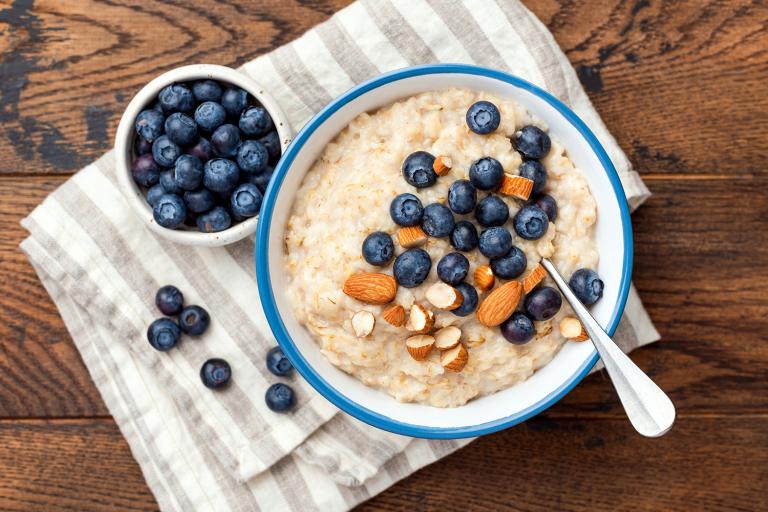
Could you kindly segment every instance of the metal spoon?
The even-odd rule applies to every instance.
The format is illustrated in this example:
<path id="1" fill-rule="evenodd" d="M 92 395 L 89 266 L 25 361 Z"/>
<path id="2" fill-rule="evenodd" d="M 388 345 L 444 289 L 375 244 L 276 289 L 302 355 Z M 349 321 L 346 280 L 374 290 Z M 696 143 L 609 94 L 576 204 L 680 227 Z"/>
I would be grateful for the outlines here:
<path id="1" fill-rule="evenodd" d="M 630 359 L 605 332 L 575 295 L 551 262 L 547 259 L 543 259 L 542 264 L 549 273 L 579 318 L 602 359 L 627 415 L 634 428 L 642 435 L 648 437 L 659 437 L 669 431 L 675 421 L 675 407 L 665 393 L 638 367 Z"/>

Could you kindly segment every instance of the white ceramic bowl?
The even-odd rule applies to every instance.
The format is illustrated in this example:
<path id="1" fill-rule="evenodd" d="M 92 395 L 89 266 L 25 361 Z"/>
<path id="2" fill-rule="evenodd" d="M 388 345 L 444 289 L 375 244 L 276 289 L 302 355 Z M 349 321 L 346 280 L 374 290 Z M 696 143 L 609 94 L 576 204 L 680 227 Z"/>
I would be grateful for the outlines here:
<path id="1" fill-rule="evenodd" d="M 425 405 L 400 403 L 386 393 L 371 388 L 333 366 L 321 354 L 310 334 L 296 320 L 284 293 L 286 282 L 284 267 L 284 230 L 295 194 L 305 174 L 328 142 L 357 115 L 425 91 L 453 87 L 481 90 L 518 101 L 548 125 L 551 134 L 567 148 L 569 156 L 585 174 L 598 206 L 598 218 L 595 229 L 600 259 L 598 271 L 605 283 L 604 297 L 592 309 L 593 316 L 612 334 L 621 316 L 629 290 L 632 260 L 631 224 L 625 196 L 615 169 L 594 135 L 576 115 L 554 97 L 525 81 L 503 72 L 473 66 L 448 64 L 409 68 L 386 74 L 356 87 L 336 99 L 309 122 L 296 137 L 284 156 L 266 193 L 257 230 L 256 263 L 259 290 L 267 319 L 278 341 L 299 372 L 325 397 L 344 411 L 374 426 L 404 435 L 432 438 L 455 438 L 481 435 L 508 427 L 542 411 L 557 401 L 582 379 L 599 358 L 591 343 L 566 343 L 551 362 L 526 381 L 491 395 L 472 400 L 464 406 L 443 409 Z"/>
<path id="2" fill-rule="evenodd" d="M 176 68 L 155 78 L 140 90 L 131 101 L 122 116 L 116 133 L 115 146 L 115 157 L 118 179 L 124 195 L 138 216 L 155 232 L 171 241 L 187 245 L 216 246 L 224 245 L 238 241 L 253 233 L 257 223 L 258 215 L 233 225 L 224 231 L 213 233 L 202 233 L 193 228 L 169 229 L 158 225 L 154 220 L 151 206 L 147 202 L 143 193 L 133 179 L 131 173 L 131 164 L 133 160 L 133 146 L 136 135 L 134 127 L 136 116 L 156 99 L 158 94 L 168 84 L 206 79 L 210 79 L 234 85 L 243 89 L 256 99 L 269 113 L 277 129 L 283 154 L 291 140 L 292 130 L 276 101 L 257 83 L 245 75 L 231 68 L 218 65 L 196 64 Z"/>

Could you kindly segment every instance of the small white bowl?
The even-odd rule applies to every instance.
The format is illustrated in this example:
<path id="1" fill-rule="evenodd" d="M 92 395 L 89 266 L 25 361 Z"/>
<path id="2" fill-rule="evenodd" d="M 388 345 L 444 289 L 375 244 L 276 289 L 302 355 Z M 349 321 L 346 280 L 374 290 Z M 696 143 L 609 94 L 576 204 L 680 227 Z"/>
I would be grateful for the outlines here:
<path id="1" fill-rule="evenodd" d="M 154 232 L 171 241 L 187 245 L 216 246 L 226 245 L 242 239 L 254 232 L 258 221 L 258 215 L 235 224 L 223 231 L 212 233 L 205 233 L 192 229 L 168 229 L 157 224 L 154 219 L 151 206 L 147 203 L 144 194 L 133 179 L 131 171 L 134 143 L 136 135 L 134 126 L 137 115 L 155 101 L 159 92 L 169 84 L 209 79 L 240 87 L 256 99 L 269 113 L 276 127 L 281 143 L 281 148 L 283 155 L 291 139 L 292 131 L 282 111 L 276 102 L 258 83 L 234 69 L 225 66 L 205 64 L 194 64 L 173 69 L 153 79 L 136 94 L 124 112 L 117 129 L 115 141 L 115 157 L 118 179 L 124 195 L 136 213 Z"/>

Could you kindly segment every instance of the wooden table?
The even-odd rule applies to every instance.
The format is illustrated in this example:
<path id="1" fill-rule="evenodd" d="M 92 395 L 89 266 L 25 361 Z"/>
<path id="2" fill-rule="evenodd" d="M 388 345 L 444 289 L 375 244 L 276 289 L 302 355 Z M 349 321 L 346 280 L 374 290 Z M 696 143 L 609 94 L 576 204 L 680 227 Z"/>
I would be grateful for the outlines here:
<path id="1" fill-rule="evenodd" d="M 632 357 L 669 393 L 679 409 L 675 430 L 658 441 L 641 438 L 629 427 L 605 374 L 592 375 L 557 405 L 523 425 L 486 438 L 406 479 L 367 503 L 360 510 L 674 510 L 767 510 L 768 454 L 768 192 L 768 9 L 763 1 L 533 0 L 526 2 L 548 26 L 571 59 L 599 112 L 655 195 L 635 215 L 635 283 L 664 339 L 661 343 L 640 350 Z M 95 388 L 53 304 L 17 246 L 25 235 L 18 221 L 80 167 L 109 150 L 120 114 L 132 95 L 153 76 L 190 61 L 237 65 L 296 37 L 346 4 L 347 0 L 172 2 L 166 5 L 123 1 L 0 0 L 0 317 L 0 510 L 151 510 L 157 507 L 127 446 Z"/>

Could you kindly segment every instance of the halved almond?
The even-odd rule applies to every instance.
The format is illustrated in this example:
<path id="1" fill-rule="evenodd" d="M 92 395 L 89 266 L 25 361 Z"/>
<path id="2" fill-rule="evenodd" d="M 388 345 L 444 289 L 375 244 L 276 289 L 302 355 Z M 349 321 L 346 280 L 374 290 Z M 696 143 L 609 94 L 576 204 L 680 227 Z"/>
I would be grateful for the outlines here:
<path id="1" fill-rule="evenodd" d="M 447 156 L 437 156 L 433 164 L 433 169 L 438 176 L 443 176 L 451 170 L 453 163 L 451 158 Z"/>
<path id="2" fill-rule="evenodd" d="M 410 355 L 417 361 L 422 361 L 427 358 L 435 343 L 435 339 L 433 336 L 423 335 L 418 335 L 412 336 L 406 339 L 406 347 Z"/>
<path id="3" fill-rule="evenodd" d="M 487 291 L 493 288 L 495 281 L 495 277 L 490 266 L 486 265 L 482 265 L 477 268 L 474 273 L 474 285 L 482 291 Z"/>
<path id="4" fill-rule="evenodd" d="M 479 322 L 488 327 L 495 327 L 511 316 L 515 309 L 519 301 L 522 294 L 522 285 L 517 281 L 509 281 L 503 285 L 494 289 L 485 299 L 478 309 L 476 315 Z"/>
<path id="5" fill-rule="evenodd" d="M 463 345 L 460 344 L 442 353 L 440 361 L 442 366 L 447 370 L 454 372 L 459 372 L 466 366 L 468 359 L 468 353 L 466 349 Z"/>
<path id="6" fill-rule="evenodd" d="M 525 294 L 529 293 L 545 278 L 547 274 L 545 268 L 539 263 L 522 281 L 523 289 Z"/>
<path id="7" fill-rule="evenodd" d="M 365 303 L 381 305 L 386 304 L 394 300 L 397 290 L 397 283 L 393 276 L 380 273 L 359 273 L 351 276 L 344 282 L 343 289 L 344 293 L 360 301 Z"/>
<path id="8" fill-rule="evenodd" d="M 445 283 L 439 282 L 429 287 L 426 292 L 425 295 L 428 301 L 438 309 L 451 310 L 458 308 L 463 303 L 463 296 L 459 290 Z"/>
<path id="9" fill-rule="evenodd" d="M 590 337 L 577 317 L 570 317 L 565 317 L 560 321 L 559 328 L 561 334 L 566 338 L 575 341 L 585 341 Z"/>
<path id="10" fill-rule="evenodd" d="M 408 227 L 403 227 L 398 230 L 397 237 L 399 244 L 404 248 L 410 248 L 422 245 L 428 240 L 428 236 L 420 226 L 406 226 Z"/>
<path id="11" fill-rule="evenodd" d="M 402 327 L 405 323 L 405 311 L 402 305 L 398 304 L 395 304 L 385 310 L 382 314 L 385 321 L 396 327 Z"/>
<path id="12" fill-rule="evenodd" d="M 419 304 L 413 304 L 411 307 L 406 329 L 417 334 L 426 334 L 434 326 L 434 314 Z"/>
<path id="13" fill-rule="evenodd" d="M 375 323 L 375 317 L 371 312 L 363 310 L 364 311 L 359 311 L 354 314 L 351 321 L 354 332 L 359 339 L 370 335 L 373 330 Z"/>
<path id="14" fill-rule="evenodd" d="M 460 341 L 462 332 L 457 326 L 448 326 L 439 330 L 434 334 L 435 342 L 435 346 L 441 351 L 450 349 L 456 346 Z"/>
<path id="15" fill-rule="evenodd" d="M 534 182 L 530 179 L 505 173 L 498 190 L 502 194 L 516 197 L 520 199 L 527 200 L 530 196 L 533 189 Z"/>

